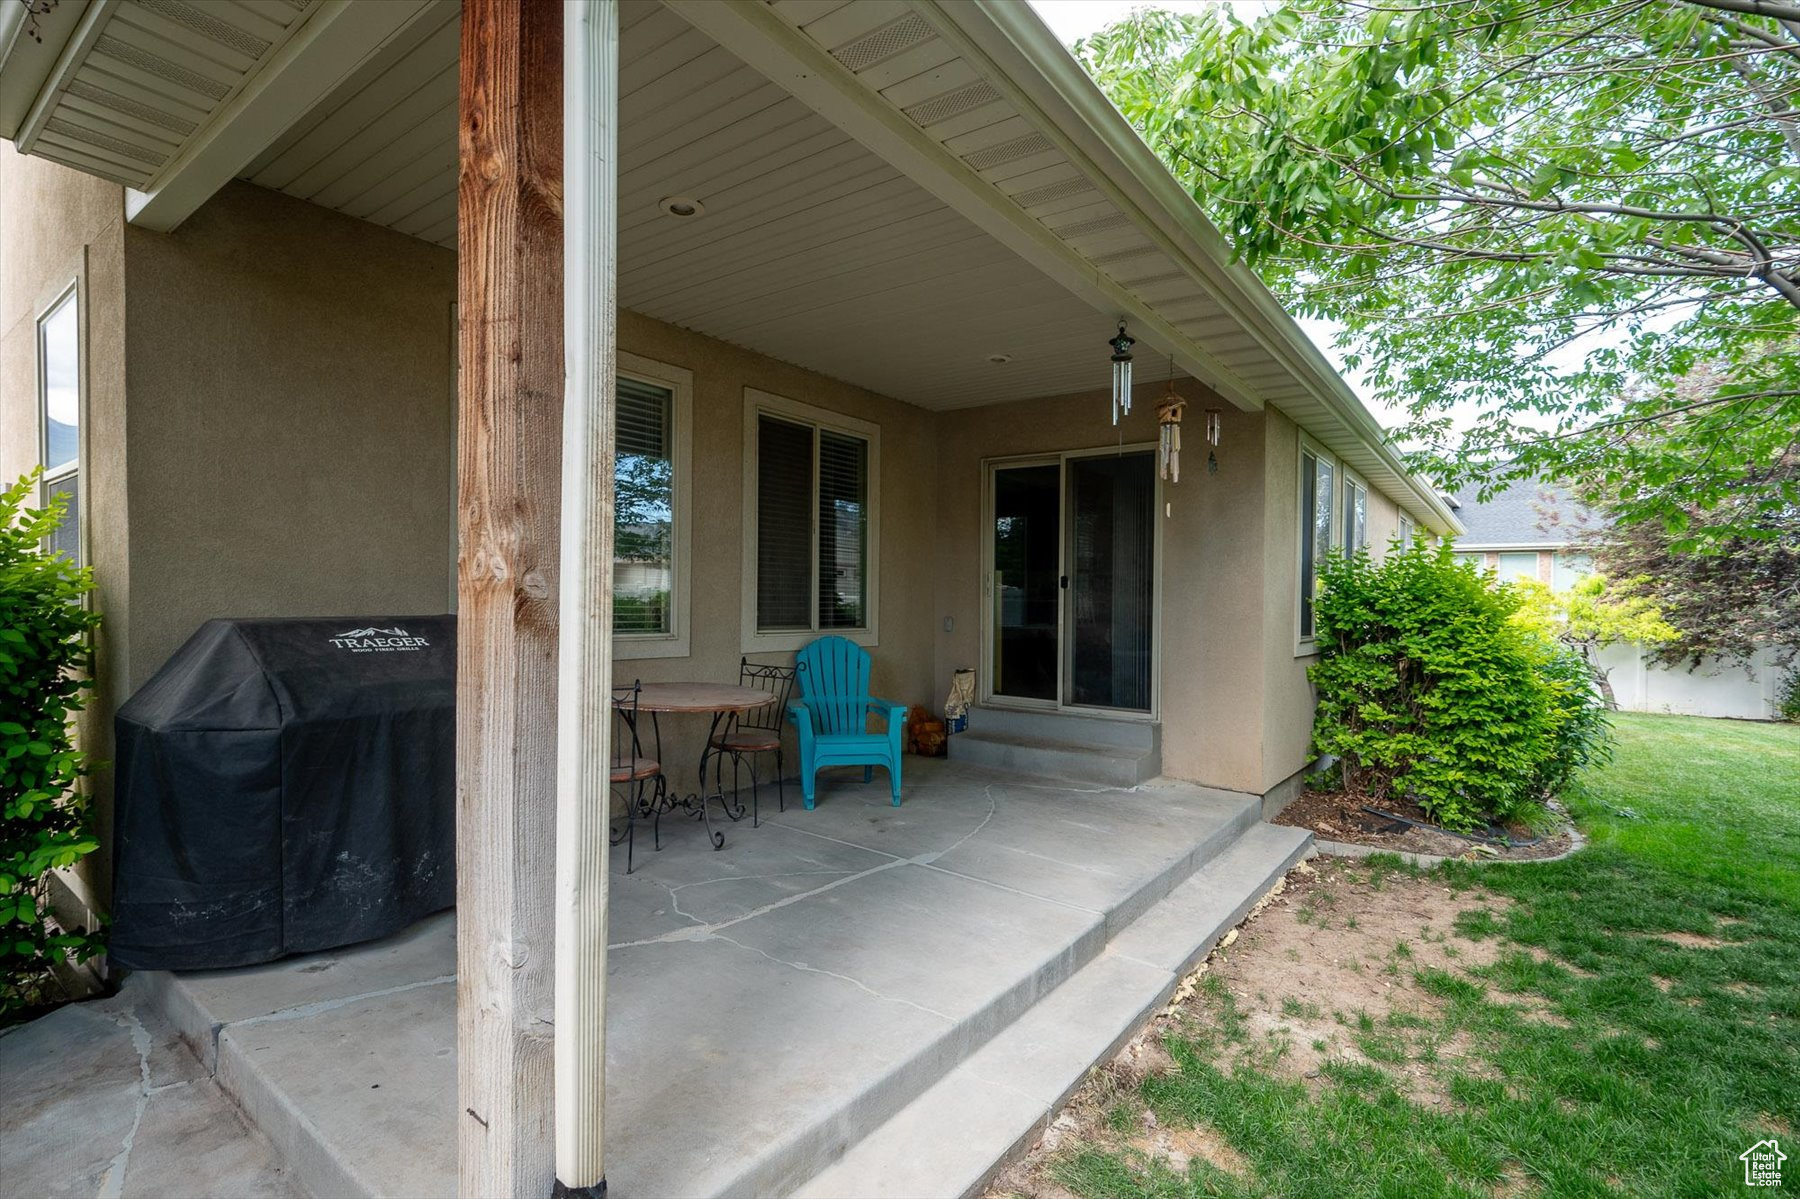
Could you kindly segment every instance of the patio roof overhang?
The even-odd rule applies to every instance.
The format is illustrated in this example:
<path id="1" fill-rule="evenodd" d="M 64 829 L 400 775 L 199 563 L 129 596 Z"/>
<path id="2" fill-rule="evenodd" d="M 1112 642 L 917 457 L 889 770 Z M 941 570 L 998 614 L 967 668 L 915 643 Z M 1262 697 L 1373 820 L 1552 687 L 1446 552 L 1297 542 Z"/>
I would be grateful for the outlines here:
<path id="1" fill-rule="evenodd" d="M 1227 249 L 1203 213 L 1024 3 L 927 0 L 624 0 L 622 25 L 619 300 L 623 306 L 936 410 L 1038 397 L 1101 385 L 1111 322 L 1125 317 L 1150 363 L 1163 356 L 1240 408 L 1278 408 L 1440 533 L 1460 528 L 1434 490 L 1410 475 L 1375 420 L 1271 294 Z M 235 177 L 453 248 L 456 244 L 458 0 L 243 0 L 207 8 L 173 0 L 64 0 L 22 37 L 23 6 L 7 5 L 0 30 L 0 131 L 23 150 L 126 185 L 128 219 L 145 229 L 172 230 Z M 670 195 L 701 198 L 705 215 L 683 222 L 658 208 Z"/>

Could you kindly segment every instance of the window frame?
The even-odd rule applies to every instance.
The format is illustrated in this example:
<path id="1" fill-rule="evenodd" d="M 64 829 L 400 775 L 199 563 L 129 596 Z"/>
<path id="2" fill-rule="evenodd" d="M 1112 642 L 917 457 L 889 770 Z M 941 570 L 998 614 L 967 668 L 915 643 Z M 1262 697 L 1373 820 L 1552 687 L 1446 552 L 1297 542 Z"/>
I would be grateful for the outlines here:
<path id="1" fill-rule="evenodd" d="M 88 457 L 88 360 L 86 331 L 87 311 L 83 274 L 78 271 L 37 306 L 33 321 L 35 386 L 36 462 L 44 471 L 38 483 L 38 504 L 47 505 L 54 485 L 75 477 L 77 566 L 92 565 L 89 529 L 88 479 L 85 467 Z M 77 405 L 76 448 L 74 461 L 49 469 L 48 359 L 45 326 L 47 319 L 69 302 L 75 303 L 76 401 Z"/>
<path id="2" fill-rule="evenodd" d="M 1368 548 L 1371 543 L 1368 535 L 1371 512 L 1370 488 L 1364 479 L 1351 471 L 1340 461 L 1337 468 L 1339 484 L 1343 492 L 1338 515 L 1342 517 L 1343 525 L 1338 532 L 1336 545 L 1347 554 L 1352 554 L 1359 550 Z M 1363 504 L 1363 529 L 1361 541 L 1353 547 L 1349 541 L 1354 529 L 1354 500 L 1357 493 L 1361 496 Z"/>
<path id="3" fill-rule="evenodd" d="M 1417 527 L 1415 522 L 1406 511 L 1402 510 L 1397 514 L 1397 537 L 1403 550 L 1410 547 Z"/>
<path id="4" fill-rule="evenodd" d="M 744 390 L 743 481 L 743 513 L 741 595 L 742 602 L 741 649 L 748 654 L 796 650 L 823 635 L 839 635 L 867 648 L 879 645 L 881 487 L 880 425 L 747 386 Z M 811 592 L 808 609 L 811 625 L 808 629 L 763 631 L 758 627 L 759 563 L 759 452 L 760 418 L 765 415 L 811 428 L 813 447 L 812 480 Z M 863 440 L 867 447 L 867 533 L 864 569 L 867 593 L 864 627 L 821 629 L 818 622 L 819 581 L 818 572 L 819 531 L 817 517 L 819 478 L 819 434 L 822 430 Z"/>
<path id="5" fill-rule="evenodd" d="M 613 659 L 628 660 L 689 657 L 691 653 L 692 475 L 693 371 L 626 352 L 618 351 L 614 374 L 671 391 L 671 467 L 674 475 L 670 604 L 671 610 L 670 630 L 665 633 L 612 633 Z"/>
<path id="6" fill-rule="evenodd" d="M 1307 461 L 1309 454 L 1316 461 L 1325 461 L 1332 466 L 1334 491 L 1347 475 L 1338 456 L 1302 432 L 1299 438 L 1295 482 L 1296 490 L 1295 549 L 1296 581 L 1294 600 L 1295 657 L 1313 656 L 1319 653 L 1316 642 L 1316 612 L 1313 631 L 1304 629 L 1304 589 L 1307 584 L 1305 565 L 1306 547 L 1313 534 L 1313 510 L 1307 503 Z M 1337 523 L 1341 517 L 1341 502 L 1335 494 L 1330 506 L 1331 525 L 1326 536 L 1327 549 L 1341 548 Z M 1314 563 L 1314 578 L 1316 582 L 1319 563 Z"/>
<path id="7" fill-rule="evenodd" d="M 1559 549 L 1552 551 L 1551 578 L 1550 586 L 1553 591 L 1560 593 L 1569 591 L 1578 583 L 1597 572 L 1592 555 L 1571 549 Z M 1583 568 L 1580 572 L 1566 571 L 1567 565 L 1576 561 L 1583 563 Z M 1569 579 L 1566 586 L 1561 586 L 1558 581 L 1565 578 Z"/>

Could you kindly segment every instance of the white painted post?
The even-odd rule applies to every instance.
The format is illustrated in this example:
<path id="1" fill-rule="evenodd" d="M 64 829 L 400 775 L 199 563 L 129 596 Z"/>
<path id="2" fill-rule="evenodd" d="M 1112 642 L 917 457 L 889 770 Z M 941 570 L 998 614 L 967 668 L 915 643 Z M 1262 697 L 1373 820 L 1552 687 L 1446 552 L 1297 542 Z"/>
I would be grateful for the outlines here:
<path id="1" fill-rule="evenodd" d="M 555 965 L 555 1190 L 558 1195 L 604 1196 L 604 1191 L 605 1005 L 610 794 L 608 740 L 611 724 L 611 647 L 616 329 L 616 244 L 618 0 L 579 0 L 564 7 L 564 390 L 557 766 Z"/>

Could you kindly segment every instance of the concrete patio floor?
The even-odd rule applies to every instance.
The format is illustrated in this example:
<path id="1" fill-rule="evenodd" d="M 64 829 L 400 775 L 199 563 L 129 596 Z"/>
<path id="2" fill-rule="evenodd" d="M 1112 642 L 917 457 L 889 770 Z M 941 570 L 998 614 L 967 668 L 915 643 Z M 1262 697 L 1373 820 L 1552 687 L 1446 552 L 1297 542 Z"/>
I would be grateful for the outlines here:
<path id="1" fill-rule="evenodd" d="M 695 823 L 666 820 L 661 853 L 640 837 L 634 874 L 624 875 L 624 846 L 614 851 L 609 995 L 608 1176 L 618 1196 L 783 1194 L 797 1188 L 946 1075 L 1104 948 L 1105 943 L 1257 823 L 1257 798 L 1173 783 L 1118 791 L 1011 778 L 938 761 L 907 759 L 906 805 L 890 807 L 884 778 L 865 786 L 854 771 L 821 780 L 818 809 L 777 811 L 766 793 L 761 826 L 728 825 L 725 850 L 712 853 Z M 248 1118 L 286 1154 L 295 1175 L 314 1195 L 454 1195 L 455 1183 L 454 922 L 447 912 L 383 942 L 241 970 L 142 977 Z"/>
<path id="2" fill-rule="evenodd" d="M 4 1199 L 93 1199 L 163 1199 L 170 1196 L 216 1195 L 244 1199 L 304 1199 L 305 1192 L 289 1178 L 269 1141 L 253 1130 L 168 1024 L 143 999 L 141 984 L 128 984 L 118 996 L 67 1005 L 30 1023 L 0 1032 L 0 1196 Z"/>

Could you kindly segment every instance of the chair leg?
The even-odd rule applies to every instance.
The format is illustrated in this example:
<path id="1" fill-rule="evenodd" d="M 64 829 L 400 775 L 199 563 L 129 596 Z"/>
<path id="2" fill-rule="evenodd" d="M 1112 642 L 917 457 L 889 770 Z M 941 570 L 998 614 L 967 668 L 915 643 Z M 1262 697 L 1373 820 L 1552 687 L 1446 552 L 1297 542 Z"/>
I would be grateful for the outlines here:
<path id="1" fill-rule="evenodd" d="M 653 847 L 655 852 L 660 852 L 660 819 L 666 805 L 664 801 L 666 793 L 664 776 L 659 774 L 656 779 L 654 791 Z"/>
<path id="2" fill-rule="evenodd" d="M 871 783 L 873 778 L 873 765 L 865 765 L 864 782 L 866 784 Z"/>
<path id="3" fill-rule="evenodd" d="M 748 766 L 751 777 L 752 787 L 752 806 L 753 828 L 759 827 L 759 781 L 756 756 L 753 754 L 748 756 Z"/>
<path id="4" fill-rule="evenodd" d="M 898 764 L 891 764 L 889 768 L 892 806 L 901 807 L 901 770 Z"/>

